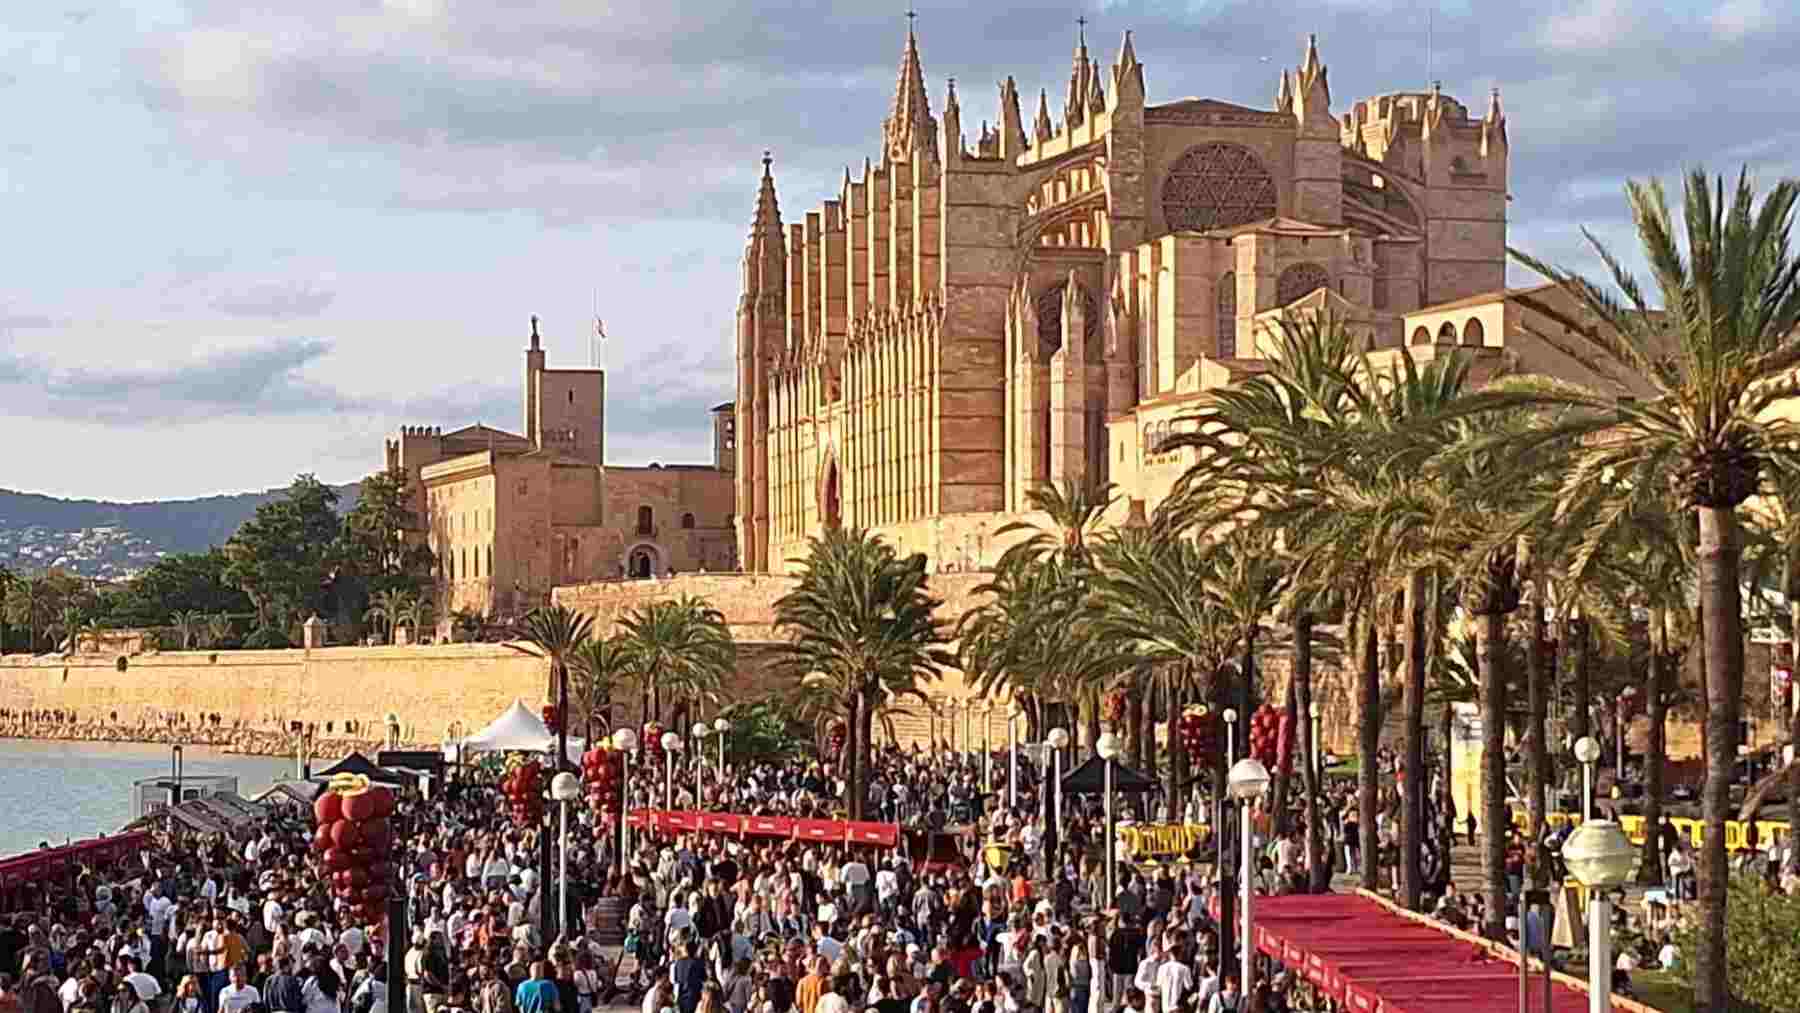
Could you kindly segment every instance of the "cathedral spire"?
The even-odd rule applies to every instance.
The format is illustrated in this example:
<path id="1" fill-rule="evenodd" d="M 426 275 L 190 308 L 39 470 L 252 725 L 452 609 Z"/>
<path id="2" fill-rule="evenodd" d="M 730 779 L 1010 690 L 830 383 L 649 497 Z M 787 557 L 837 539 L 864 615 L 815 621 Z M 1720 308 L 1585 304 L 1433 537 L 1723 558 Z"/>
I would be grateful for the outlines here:
<path id="1" fill-rule="evenodd" d="M 1293 105 L 1293 93 L 1289 71 L 1285 67 L 1281 74 L 1276 97 L 1276 112 L 1291 113 Z"/>
<path id="2" fill-rule="evenodd" d="M 530 340 L 530 351 L 538 351 L 541 349 L 539 330 L 539 319 L 537 315 L 532 315 L 530 318 L 531 329 Z"/>
<path id="3" fill-rule="evenodd" d="M 1317 45 L 1316 34 L 1309 34 L 1308 48 L 1301 70 L 1303 77 L 1308 79 L 1324 71 Z"/>
<path id="4" fill-rule="evenodd" d="M 1075 51 L 1064 111 L 1065 122 L 1072 129 L 1085 120 L 1089 97 L 1092 68 L 1085 41 L 1085 27 L 1087 20 L 1085 15 L 1078 18 L 1078 43 Z"/>
<path id="5" fill-rule="evenodd" d="M 748 259 L 754 272 L 747 287 L 760 291 L 768 284 L 778 288 L 784 283 L 785 263 L 784 231 L 772 173 L 772 154 L 766 150 L 763 155 L 763 170 L 749 243 Z"/>
<path id="6" fill-rule="evenodd" d="M 1002 157 L 1015 158 L 1023 152 L 1027 145 L 1023 124 L 1019 97 L 1015 79 L 1010 75 L 999 85 L 1001 120 L 999 125 L 1000 153 Z"/>
<path id="7" fill-rule="evenodd" d="M 1501 102 L 1499 87 L 1494 87 L 1491 92 L 1489 109 L 1482 122 L 1481 135 L 1482 155 L 1487 156 L 1494 149 L 1507 147 L 1506 117 Z"/>
<path id="8" fill-rule="evenodd" d="M 1050 116 L 1047 97 L 1047 90 L 1040 89 L 1040 102 L 1034 126 L 1035 139 L 1039 142 L 1046 142 L 1053 136 L 1054 130 Z"/>
<path id="9" fill-rule="evenodd" d="M 1136 55 L 1130 30 L 1126 29 L 1117 62 L 1112 71 L 1113 100 L 1119 104 L 1141 105 L 1144 97 L 1144 70 Z"/>
<path id="10" fill-rule="evenodd" d="M 922 70 L 915 34 L 910 22 L 917 15 L 908 11 L 909 26 L 891 114 L 884 124 L 884 151 L 888 161 L 909 161 L 915 150 L 925 150 L 935 161 L 937 124 L 931 114 L 929 100 L 924 87 Z"/>

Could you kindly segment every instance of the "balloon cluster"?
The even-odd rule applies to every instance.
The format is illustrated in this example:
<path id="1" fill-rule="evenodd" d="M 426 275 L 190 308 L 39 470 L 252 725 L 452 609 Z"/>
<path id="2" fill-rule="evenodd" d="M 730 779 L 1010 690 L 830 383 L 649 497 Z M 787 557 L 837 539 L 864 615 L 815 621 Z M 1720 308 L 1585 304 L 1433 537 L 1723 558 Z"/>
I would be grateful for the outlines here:
<path id="1" fill-rule="evenodd" d="M 543 794 L 545 786 L 543 766 L 536 758 L 527 759 L 518 753 L 508 759 L 508 772 L 501 782 L 501 790 L 508 800 L 515 824 L 522 828 L 538 825 L 544 808 Z"/>
<path id="2" fill-rule="evenodd" d="M 1191 759 L 1199 763 L 1210 763 L 1222 753 L 1223 731 L 1219 714 L 1202 705 L 1191 705 L 1185 708 L 1178 721 L 1177 729 L 1183 748 Z"/>
<path id="3" fill-rule="evenodd" d="M 388 821 L 395 804 L 391 789 L 369 784 L 366 778 L 348 779 L 327 789 L 314 801 L 315 829 L 312 851 L 321 870 L 321 878 L 328 882 L 332 893 L 368 921 L 378 920 L 384 910 L 393 869 L 388 859 L 394 843 Z"/>
<path id="4" fill-rule="evenodd" d="M 550 733 L 558 732 L 561 719 L 559 708 L 554 704 L 545 704 L 541 710 L 541 718 Z"/>
<path id="5" fill-rule="evenodd" d="M 834 758 L 841 754 L 847 742 L 847 725 L 842 719 L 835 719 L 828 724 L 826 730 L 825 753 L 828 758 Z"/>
<path id="6" fill-rule="evenodd" d="M 590 806 L 596 814 L 616 820 L 622 804 L 622 754 L 602 743 L 583 754 L 581 761 L 583 778 Z M 605 838 L 604 819 L 596 822 L 595 832 L 596 838 Z"/>
<path id="7" fill-rule="evenodd" d="M 1272 772 L 1277 768 L 1279 759 L 1280 729 L 1283 718 L 1283 709 L 1270 705 L 1264 705 L 1252 715 L 1249 725 L 1249 755 L 1254 757 Z"/>
<path id="8" fill-rule="evenodd" d="M 1101 715 L 1102 721 L 1110 725 L 1116 725 L 1124 720 L 1128 704 L 1130 700 L 1127 690 L 1121 688 L 1110 691 L 1101 697 Z"/>
<path id="9" fill-rule="evenodd" d="M 656 722 L 650 722 L 643 725 L 639 739 L 643 755 L 643 762 L 653 768 L 657 764 L 661 762 L 663 754 L 661 740 L 665 730 L 661 724 Z"/>

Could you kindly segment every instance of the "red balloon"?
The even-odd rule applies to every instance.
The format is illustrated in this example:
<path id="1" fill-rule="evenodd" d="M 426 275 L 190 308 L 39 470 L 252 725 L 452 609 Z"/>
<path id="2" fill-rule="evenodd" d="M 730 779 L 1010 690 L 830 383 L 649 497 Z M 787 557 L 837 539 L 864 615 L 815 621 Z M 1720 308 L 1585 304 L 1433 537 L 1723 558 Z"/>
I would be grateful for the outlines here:
<path id="1" fill-rule="evenodd" d="M 384 818 L 378 817 L 360 824 L 360 828 L 365 840 L 388 836 L 390 832 L 388 821 Z"/>
<path id="2" fill-rule="evenodd" d="M 346 796 L 342 804 L 342 808 L 345 818 L 358 822 L 366 821 L 374 816 L 377 804 L 372 792 L 365 792 L 358 794 Z"/>
<path id="3" fill-rule="evenodd" d="M 348 851 L 336 848 L 329 848 L 323 852 L 322 859 L 324 865 L 329 869 L 339 870 L 349 868 L 353 861 Z"/>
<path id="4" fill-rule="evenodd" d="M 368 886 L 370 879 L 367 868 L 353 866 L 346 871 L 346 877 L 350 885 L 358 888 Z"/>
<path id="5" fill-rule="evenodd" d="M 362 839 L 362 833 L 360 828 L 357 824 L 347 820 L 341 820 L 332 825 L 332 839 L 338 849 L 349 849 L 360 843 Z"/>
<path id="6" fill-rule="evenodd" d="M 318 834 L 311 843 L 311 850 L 316 854 L 322 854 L 332 843 L 329 827 L 321 827 Z"/>
<path id="7" fill-rule="evenodd" d="M 378 786 L 371 788 L 368 794 L 374 798 L 375 808 L 374 816 L 378 818 L 385 818 L 393 813 L 396 803 L 395 791 L 387 787 Z"/>
<path id="8" fill-rule="evenodd" d="M 320 825 L 326 825 L 334 822 L 341 818 L 342 812 L 341 808 L 342 798 L 334 792 L 326 791 L 315 800 L 314 809 L 316 823 Z"/>

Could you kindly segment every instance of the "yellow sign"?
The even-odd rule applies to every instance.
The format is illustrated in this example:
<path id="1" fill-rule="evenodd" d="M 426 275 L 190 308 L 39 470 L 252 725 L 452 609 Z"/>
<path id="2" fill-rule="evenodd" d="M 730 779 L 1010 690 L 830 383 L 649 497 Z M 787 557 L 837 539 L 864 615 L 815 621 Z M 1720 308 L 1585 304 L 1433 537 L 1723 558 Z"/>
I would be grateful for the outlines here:
<path id="1" fill-rule="evenodd" d="M 341 795 L 351 795 L 362 794 L 370 789 L 370 779 L 364 775 L 346 772 L 333 775 L 328 784 L 328 790 Z"/>
<path id="2" fill-rule="evenodd" d="M 1199 824 L 1160 823 L 1123 825 L 1116 828 L 1127 861 L 1163 861 L 1182 857 L 1206 840 L 1209 835 L 1206 827 Z"/>
<path id="3" fill-rule="evenodd" d="M 1702 846 L 1704 837 L 1704 823 L 1700 820 L 1684 817 L 1672 817 L 1668 819 L 1679 835 L 1695 847 Z M 1788 826 L 1785 822 L 1757 821 L 1754 825 L 1757 835 L 1757 846 L 1765 845 L 1771 840 L 1784 840 L 1788 832 Z M 1746 823 L 1733 820 L 1726 823 L 1725 832 L 1727 850 L 1735 850 L 1751 847 Z M 1621 815 L 1619 821 L 1621 828 L 1634 843 L 1642 844 L 1645 838 L 1645 818 L 1640 815 Z M 1551 827 L 1578 826 L 1582 821 L 1579 814 L 1551 813 L 1545 819 Z M 1514 825 L 1523 831 L 1530 831 L 1529 815 L 1521 809 L 1514 809 L 1511 814 Z"/>

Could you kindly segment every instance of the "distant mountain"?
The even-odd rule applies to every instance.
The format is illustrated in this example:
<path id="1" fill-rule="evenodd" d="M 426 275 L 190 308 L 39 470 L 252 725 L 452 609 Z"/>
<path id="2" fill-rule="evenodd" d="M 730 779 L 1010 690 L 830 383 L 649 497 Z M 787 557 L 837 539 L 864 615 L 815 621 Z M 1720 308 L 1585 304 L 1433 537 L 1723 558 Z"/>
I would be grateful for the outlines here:
<path id="1" fill-rule="evenodd" d="M 202 551 L 225 542 L 260 505 L 282 496 L 284 489 L 182 500 L 129 503 L 67 499 L 0 489 L 0 563 L 23 573 L 57 567 L 85 577 L 121 580 L 149 566 L 164 554 Z M 356 502 L 359 486 L 354 483 L 335 487 L 340 495 L 339 510 L 346 511 Z"/>

